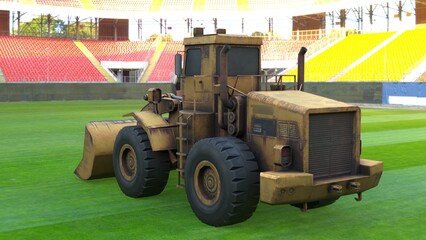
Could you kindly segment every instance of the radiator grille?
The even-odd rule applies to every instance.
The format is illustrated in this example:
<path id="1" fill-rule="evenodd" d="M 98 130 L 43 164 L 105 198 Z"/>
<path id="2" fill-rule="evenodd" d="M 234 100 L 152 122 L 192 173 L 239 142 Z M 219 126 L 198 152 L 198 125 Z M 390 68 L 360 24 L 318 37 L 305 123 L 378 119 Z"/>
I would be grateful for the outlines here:
<path id="1" fill-rule="evenodd" d="M 354 168 L 355 160 L 353 152 L 353 147 L 354 141 L 353 130 L 354 112 L 346 112 L 342 113 L 311 114 L 309 121 L 309 173 L 313 174 L 315 179 L 333 177 L 347 174 L 351 174 Z"/>

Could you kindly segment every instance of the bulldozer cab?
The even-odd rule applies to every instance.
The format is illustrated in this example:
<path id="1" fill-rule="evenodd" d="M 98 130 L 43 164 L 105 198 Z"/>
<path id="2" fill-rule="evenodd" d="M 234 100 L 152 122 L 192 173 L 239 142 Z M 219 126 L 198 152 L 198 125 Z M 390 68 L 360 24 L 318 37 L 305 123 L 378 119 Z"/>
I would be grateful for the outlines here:
<path id="1" fill-rule="evenodd" d="M 219 79 L 221 64 L 226 64 L 227 74 L 226 84 L 228 87 L 228 94 L 246 94 L 252 91 L 257 91 L 260 89 L 261 57 L 261 51 L 262 39 L 255 37 L 227 35 L 223 34 L 205 35 L 196 31 L 195 36 L 184 40 L 185 49 L 183 62 L 181 55 L 176 57 L 176 74 L 180 79 L 180 83 L 183 96 L 183 109 L 194 109 L 204 111 L 217 112 L 217 103 L 214 99 L 215 94 L 219 94 L 221 84 Z M 226 44 L 228 49 L 226 61 L 221 56 L 221 52 Z"/>

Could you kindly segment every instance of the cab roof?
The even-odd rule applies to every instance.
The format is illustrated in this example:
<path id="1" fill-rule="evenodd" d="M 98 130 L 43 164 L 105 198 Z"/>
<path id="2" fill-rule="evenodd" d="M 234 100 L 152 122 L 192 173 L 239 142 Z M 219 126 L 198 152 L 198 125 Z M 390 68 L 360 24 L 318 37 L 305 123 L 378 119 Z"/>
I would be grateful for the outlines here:
<path id="1" fill-rule="evenodd" d="M 212 44 L 219 45 L 227 44 L 244 45 L 258 46 L 262 45 L 262 38 L 260 37 L 256 37 L 241 35 L 219 34 L 214 34 L 210 35 L 205 35 L 187 38 L 184 39 L 183 44 L 186 45 L 214 45 Z"/>

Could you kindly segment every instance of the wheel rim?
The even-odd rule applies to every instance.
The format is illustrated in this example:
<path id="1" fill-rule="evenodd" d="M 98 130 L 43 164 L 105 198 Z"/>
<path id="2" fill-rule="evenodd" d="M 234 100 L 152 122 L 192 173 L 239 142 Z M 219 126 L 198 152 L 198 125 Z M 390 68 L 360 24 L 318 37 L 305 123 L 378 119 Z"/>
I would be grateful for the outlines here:
<path id="1" fill-rule="evenodd" d="M 124 179 L 128 181 L 132 181 L 134 179 L 136 175 L 137 165 L 137 161 L 136 154 L 133 148 L 128 144 L 124 144 L 126 145 L 123 145 L 120 151 L 119 164 L 121 174 L 124 178 Z"/>
<path id="2" fill-rule="evenodd" d="M 215 166 L 210 162 L 206 160 L 202 160 L 197 166 L 194 175 L 194 186 L 196 194 L 199 199 L 204 205 L 211 206 L 215 204 L 218 200 L 220 196 L 221 192 L 221 183 L 219 174 Z"/>

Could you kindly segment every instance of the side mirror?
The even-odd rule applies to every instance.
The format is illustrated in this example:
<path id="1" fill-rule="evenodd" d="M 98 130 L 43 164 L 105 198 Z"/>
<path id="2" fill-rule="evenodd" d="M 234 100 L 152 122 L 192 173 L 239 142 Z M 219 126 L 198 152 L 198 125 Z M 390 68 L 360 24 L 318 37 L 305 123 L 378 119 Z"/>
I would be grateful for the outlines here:
<path id="1" fill-rule="evenodd" d="M 182 55 L 178 53 L 175 56 L 175 73 L 177 76 L 181 76 L 182 74 Z"/>

